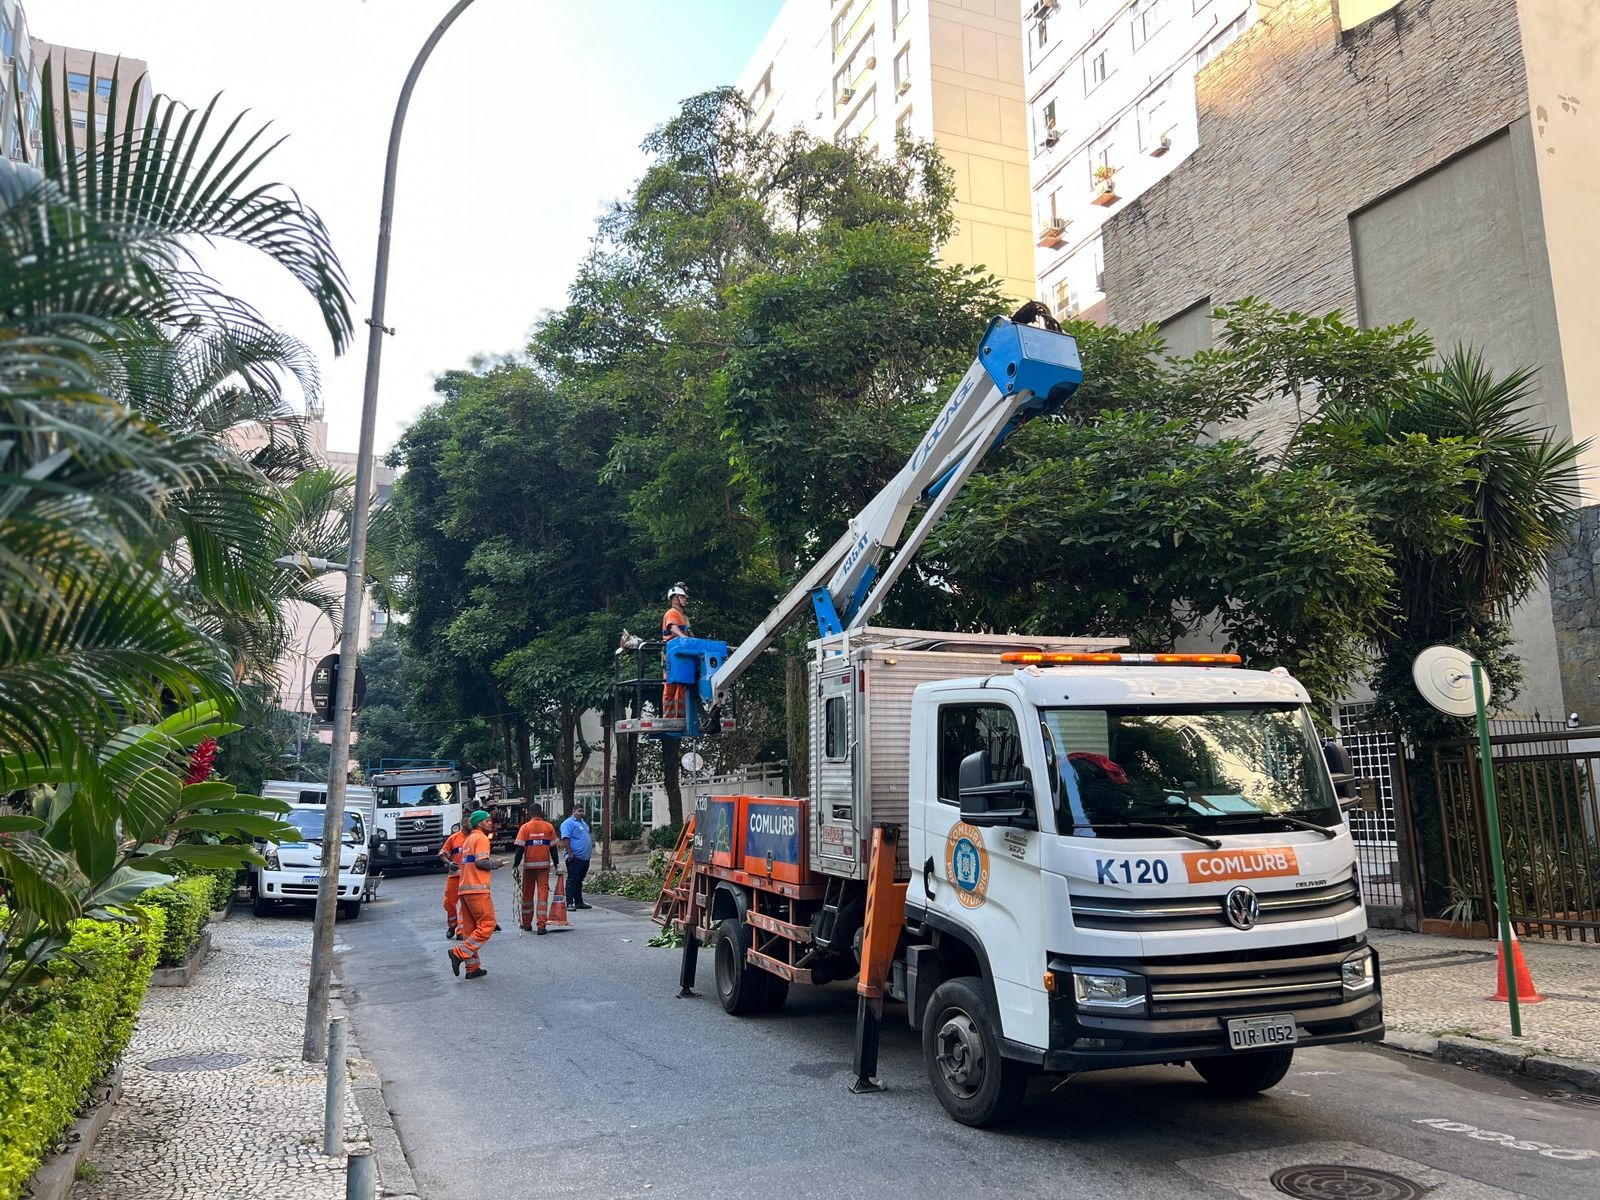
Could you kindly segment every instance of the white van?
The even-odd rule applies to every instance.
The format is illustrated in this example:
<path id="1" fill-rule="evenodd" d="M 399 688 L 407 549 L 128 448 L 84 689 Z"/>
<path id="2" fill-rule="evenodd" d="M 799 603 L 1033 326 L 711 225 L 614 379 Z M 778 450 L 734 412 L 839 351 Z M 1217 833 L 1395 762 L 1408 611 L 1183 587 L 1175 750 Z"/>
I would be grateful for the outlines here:
<path id="1" fill-rule="evenodd" d="M 318 891 L 325 819 L 326 786 L 288 781 L 267 781 L 262 788 L 262 796 L 286 801 L 293 806 L 281 819 L 301 832 L 300 840 L 257 844 L 266 864 L 253 868 L 254 913 L 259 916 L 282 903 L 315 903 Z M 370 841 L 374 800 L 372 789 L 352 786 L 347 789 L 345 820 L 339 855 L 338 917 L 358 919 L 363 902 L 374 897 L 381 876 L 370 874 Z"/>

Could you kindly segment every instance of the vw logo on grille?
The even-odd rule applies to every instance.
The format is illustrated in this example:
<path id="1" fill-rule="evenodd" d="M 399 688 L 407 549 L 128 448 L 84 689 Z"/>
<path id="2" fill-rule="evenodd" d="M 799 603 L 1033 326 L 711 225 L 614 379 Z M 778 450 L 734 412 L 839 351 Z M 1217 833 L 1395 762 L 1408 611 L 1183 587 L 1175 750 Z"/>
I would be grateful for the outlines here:
<path id="1" fill-rule="evenodd" d="M 1223 906 L 1225 916 L 1231 925 L 1240 930 L 1250 930 L 1259 920 L 1259 901 L 1253 890 L 1245 886 L 1237 886 L 1227 893 Z"/>
<path id="2" fill-rule="evenodd" d="M 426 828 L 426 819 L 414 819 L 411 823 L 411 828 L 413 832 L 423 832 Z"/>

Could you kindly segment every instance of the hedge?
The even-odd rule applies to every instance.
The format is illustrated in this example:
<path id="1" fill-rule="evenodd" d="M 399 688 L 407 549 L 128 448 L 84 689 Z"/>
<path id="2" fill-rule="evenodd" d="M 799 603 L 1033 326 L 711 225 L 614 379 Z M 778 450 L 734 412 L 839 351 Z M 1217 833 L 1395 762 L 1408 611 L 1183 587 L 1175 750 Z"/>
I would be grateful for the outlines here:
<path id="1" fill-rule="evenodd" d="M 125 1048 L 164 938 L 164 912 L 154 908 L 144 926 L 83 920 L 74 924 L 67 954 L 52 963 L 53 979 L 33 990 L 36 1005 L 22 1014 L 12 1013 L 0 1027 L 0 1200 L 15 1200 L 57 1138 L 74 1122 L 90 1088 L 106 1074 Z"/>
<path id="2" fill-rule="evenodd" d="M 640 840 L 644 835 L 644 828 L 641 822 L 629 820 L 613 820 L 611 830 L 613 841 L 633 841 Z"/>
<path id="3" fill-rule="evenodd" d="M 145 891 L 138 897 L 138 906 L 148 912 L 154 908 L 165 912 L 165 932 L 157 965 L 161 967 L 180 966 L 185 962 L 196 944 L 212 910 L 214 882 L 209 876 L 196 875 Z"/>
<path id="4" fill-rule="evenodd" d="M 238 872 L 232 867 L 203 867 L 180 862 L 166 864 L 171 872 L 181 878 L 204 878 L 210 881 L 212 889 L 210 904 L 211 911 L 224 909 L 233 894 Z"/>

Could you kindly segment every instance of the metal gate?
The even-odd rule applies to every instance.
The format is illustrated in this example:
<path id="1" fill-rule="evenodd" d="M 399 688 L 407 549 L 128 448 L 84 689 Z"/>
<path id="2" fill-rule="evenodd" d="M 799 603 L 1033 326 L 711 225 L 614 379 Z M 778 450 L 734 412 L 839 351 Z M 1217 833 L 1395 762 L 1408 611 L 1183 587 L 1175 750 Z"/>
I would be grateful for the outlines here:
<path id="1" fill-rule="evenodd" d="M 1491 736 L 1491 750 L 1505 860 L 1509 914 L 1522 936 L 1600 942 L 1600 745 L 1600 729 L 1558 729 Z M 1477 741 L 1463 741 L 1439 744 L 1432 754 L 1452 915 L 1460 922 L 1491 920 L 1493 891 Z"/>
<path id="2" fill-rule="evenodd" d="M 1352 810 L 1347 817 L 1356 850 L 1365 901 L 1369 907 L 1404 908 L 1402 880 L 1409 877 L 1397 829 L 1396 781 L 1394 771 L 1397 742 L 1395 733 L 1373 720 L 1374 703 L 1340 704 L 1337 715 L 1338 737 L 1352 757 L 1355 776 L 1375 781 L 1377 805 L 1373 810 Z"/>

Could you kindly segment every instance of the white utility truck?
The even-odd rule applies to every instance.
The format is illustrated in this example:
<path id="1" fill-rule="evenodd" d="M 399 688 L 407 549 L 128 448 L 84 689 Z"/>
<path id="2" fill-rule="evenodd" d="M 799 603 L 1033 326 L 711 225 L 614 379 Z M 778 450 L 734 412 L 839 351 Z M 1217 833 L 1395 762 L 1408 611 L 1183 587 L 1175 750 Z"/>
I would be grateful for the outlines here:
<path id="1" fill-rule="evenodd" d="M 367 766 L 367 784 L 376 797 L 376 818 L 371 822 L 372 856 L 380 868 L 414 867 L 443 870 L 439 854 L 445 840 L 463 821 L 463 797 L 471 797 L 471 781 L 455 762 L 444 760 L 385 759 Z"/>
<path id="2" fill-rule="evenodd" d="M 287 802 L 293 807 L 280 820 L 300 830 L 300 840 L 258 845 L 265 863 L 252 868 L 254 911 L 258 917 L 283 903 L 315 903 L 318 891 L 326 813 L 326 785 L 274 779 L 263 784 L 262 796 Z M 339 853 L 338 917 L 358 919 L 364 902 L 375 897 L 381 876 L 372 867 L 368 842 L 373 827 L 374 795 L 372 788 L 351 785 L 347 788 L 344 827 Z"/>
<path id="3" fill-rule="evenodd" d="M 921 1038 L 930 1084 L 949 1115 L 984 1126 L 1015 1111 L 1030 1076 L 1155 1063 L 1189 1064 L 1222 1093 L 1254 1093 L 1281 1080 L 1296 1046 L 1375 1040 L 1384 1034 L 1377 958 L 1368 944 L 1355 851 L 1340 809 L 1356 804 L 1347 754 L 1317 736 L 1305 689 L 1283 670 L 1242 670 L 1235 655 L 1126 653 L 1120 640 L 882 630 L 866 622 L 982 455 L 1027 417 L 1052 412 L 1082 381 L 1075 343 L 1067 334 L 1022 324 L 1029 312 L 992 323 L 973 365 L 902 472 L 854 521 L 828 554 L 737 651 L 701 638 L 668 643 L 667 677 L 692 685 L 690 713 L 675 729 L 655 715 L 624 714 L 617 731 L 681 736 L 722 727 L 697 710 L 722 703 L 738 674 L 793 617 L 811 607 L 820 621 L 810 669 L 810 796 L 700 798 L 657 912 L 685 933 L 681 994 L 691 994 L 699 944 L 712 944 L 718 998 L 730 1014 L 779 1008 L 793 983 L 857 982 L 856 1090 L 873 1090 L 883 1001 L 897 1000 Z M 897 540 L 916 504 L 925 514 L 904 545 Z"/>

